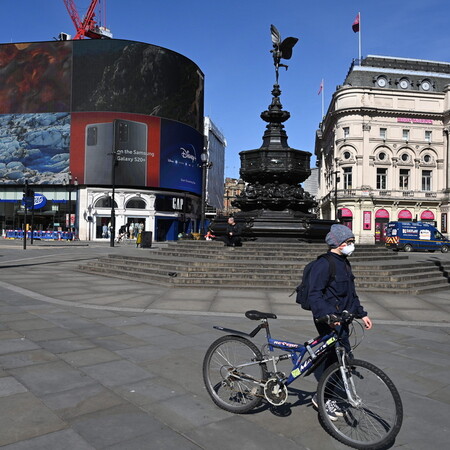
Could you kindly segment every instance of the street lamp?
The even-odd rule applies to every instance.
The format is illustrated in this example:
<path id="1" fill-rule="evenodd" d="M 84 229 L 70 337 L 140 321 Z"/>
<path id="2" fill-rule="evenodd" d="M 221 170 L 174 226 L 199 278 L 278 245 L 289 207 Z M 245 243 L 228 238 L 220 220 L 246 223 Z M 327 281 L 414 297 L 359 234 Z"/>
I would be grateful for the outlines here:
<path id="1" fill-rule="evenodd" d="M 340 180 L 340 178 L 338 176 L 340 172 L 336 170 L 337 171 L 332 172 L 333 175 L 335 175 L 335 179 L 334 196 L 334 217 L 336 221 L 337 219 L 338 208 L 337 201 L 337 195 L 338 183 Z"/>
<path id="2" fill-rule="evenodd" d="M 226 190 L 226 196 L 225 211 L 225 215 L 227 215 L 229 214 L 230 198 L 229 192 L 230 192 L 228 188 Z"/>
<path id="3" fill-rule="evenodd" d="M 206 196 L 206 182 L 207 178 L 208 158 L 208 154 L 206 148 L 200 155 L 202 165 L 201 163 L 202 171 L 202 185 L 201 208 L 201 218 L 200 231 L 201 235 L 205 235 L 205 218 Z"/>
<path id="4" fill-rule="evenodd" d="M 71 197 L 72 191 L 77 190 L 78 186 L 78 181 L 77 177 L 73 178 L 71 172 L 69 172 L 68 176 L 69 204 L 69 231 L 72 227 L 72 208 Z M 74 226 L 75 228 L 76 220 L 76 209 L 75 207 L 73 227 Z M 73 184 L 72 182 L 73 179 Z"/>
<path id="5" fill-rule="evenodd" d="M 112 178 L 111 183 L 112 187 L 111 208 L 111 218 L 110 241 L 110 247 L 114 247 L 115 231 L 115 189 L 116 167 L 118 162 L 117 159 L 117 154 L 114 148 L 111 154 L 112 154 Z"/>

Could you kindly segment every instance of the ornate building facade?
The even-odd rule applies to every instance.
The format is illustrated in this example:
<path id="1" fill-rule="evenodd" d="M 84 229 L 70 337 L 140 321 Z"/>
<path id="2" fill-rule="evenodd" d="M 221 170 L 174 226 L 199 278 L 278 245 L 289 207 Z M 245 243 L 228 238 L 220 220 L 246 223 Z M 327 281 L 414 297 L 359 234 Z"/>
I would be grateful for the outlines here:
<path id="1" fill-rule="evenodd" d="M 384 243 L 385 227 L 389 221 L 402 220 L 407 221 L 418 220 L 434 222 L 445 235 L 449 233 L 450 151 L 449 137 L 450 123 L 450 63 L 410 59 L 374 56 L 369 56 L 361 61 L 361 65 L 352 64 L 344 82 L 334 93 L 327 112 L 316 134 L 315 152 L 319 171 L 319 191 L 318 195 L 321 218 L 328 219 L 338 218 L 353 230 L 360 243 Z"/>

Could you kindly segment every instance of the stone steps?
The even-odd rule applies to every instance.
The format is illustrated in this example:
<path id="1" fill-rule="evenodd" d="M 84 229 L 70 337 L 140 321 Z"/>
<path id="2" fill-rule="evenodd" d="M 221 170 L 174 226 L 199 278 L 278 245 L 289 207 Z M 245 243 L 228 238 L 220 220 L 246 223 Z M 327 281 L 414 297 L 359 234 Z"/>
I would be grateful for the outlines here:
<path id="1" fill-rule="evenodd" d="M 264 263 L 277 260 L 286 262 L 291 261 L 305 261 L 307 262 L 325 252 L 324 250 L 314 251 L 306 253 L 279 250 L 267 251 L 243 251 L 238 248 L 227 248 L 218 253 L 211 251 L 197 251 L 188 249 L 178 250 L 170 250 L 164 249 L 157 252 L 152 252 L 151 257 L 157 257 L 169 259 L 188 258 L 192 258 L 204 260 L 227 261 L 264 261 Z M 351 262 L 381 260 L 385 261 L 390 259 L 395 260 L 407 260 L 408 256 L 385 251 L 371 252 L 364 253 L 360 252 L 351 256 Z"/>
<path id="2" fill-rule="evenodd" d="M 96 267 L 92 268 L 81 268 L 80 270 L 113 277 L 122 278 L 152 284 L 182 288 L 187 287 L 203 288 L 201 287 L 216 288 L 246 289 L 265 288 L 293 291 L 298 281 L 284 281 L 277 278 L 272 279 L 268 278 L 254 280 L 247 278 L 239 278 L 233 277 L 228 279 L 221 277 L 207 278 L 172 277 L 167 274 L 159 274 L 155 273 L 151 274 L 144 272 L 126 272 L 120 269 Z M 416 275 L 415 279 L 404 282 L 387 280 L 370 282 L 366 280 L 360 282 L 356 279 L 356 285 L 359 292 L 380 292 L 404 294 L 417 294 L 439 290 L 448 289 L 448 281 L 441 275 L 424 280 L 423 278 L 418 280 Z"/>
<path id="3" fill-rule="evenodd" d="M 247 289 L 264 288 L 292 290 L 299 284 L 304 265 L 326 250 L 323 245 L 303 244 L 294 244 L 297 257 L 292 258 L 292 245 L 279 245 L 247 243 L 241 248 L 223 248 L 215 242 L 190 241 L 177 244 L 171 244 L 166 248 L 151 251 L 145 256 L 134 256 L 112 255 L 80 266 L 81 271 L 134 280 L 146 283 L 177 287 L 198 287 Z M 382 247 L 368 246 L 358 246 L 358 255 L 351 258 L 354 273 L 356 277 L 355 283 L 359 291 L 376 292 L 418 293 L 448 288 L 448 270 L 431 262 L 410 262 L 407 256 L 388 251 Z M 219 249 L 224 258 L 209 257 Z M 235 258 L 238 253 L 242 258 Z"/>
<path id="4" fill-rule="evenodd" d="M 176 272 L 184 276 L 193 277 L 197 276 L 202 277 L 212 272 L 219 273 L 224 277 L 231 276 L 236 276 L 236 274 L 249 275 L 285 275 L 286 277 L 298 279 L 302 272 L 305 265 L 309 260 L 302 262 L 289 263 L 279 262 L 270 264 L 270 266 L 263 264 L 256 265 L 247 263 L 225 262 L 220 261 L 212 267 L 203 261 L 192 261 L 187 259 L 183 261 L 178 260 L 177 262 L 160 260 L 157 265 L 155 259 L 128 257 L 124 257 L 113 255 L 103 258 L 94 264 L 99 265 L 97 266 L 123 268 L 126 264 L 127 270 L 134 271 L 145 270 L 148 272 L 156 271 L 162 274 L 169 272 Z M 379 271 L 388 270 L 390 277 L 397 279 L 396 275 L 401 275 L 407 273 L 404 277 L 409 278 L 417 277 L 417 273 L 427 277 L 429 273 L 436 275 L 437 271 L 433 264 L 425 265 L 418 263 L 409 263 L 400 265 L 396 264 L 389 264 L 353 265 L 353 271 L 356 277 L 383 277 L 387 276 Z"/>

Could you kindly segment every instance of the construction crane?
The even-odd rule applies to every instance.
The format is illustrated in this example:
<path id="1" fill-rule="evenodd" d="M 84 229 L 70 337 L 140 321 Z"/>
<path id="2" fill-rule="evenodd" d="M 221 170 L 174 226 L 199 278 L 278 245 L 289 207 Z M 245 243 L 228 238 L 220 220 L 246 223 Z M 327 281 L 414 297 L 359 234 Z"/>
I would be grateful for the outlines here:
<path id="1" fill-rule="evenodd" d="M 76 34 L 73 39 L 76 40 L 88 37 L 94 39 L 99 39 L 112 38 L 112 33 L 106 27 L 98 25 L 95 19 L 95 10 L 100 0 L 92 0 L 83 20 L 81 20 L 75 5 L 74 0 L 63 0 L 67 10 L 76 28 Z M 65 33 L 60 33 L 60 39 L 63 40 L 71 39 L 69 35 Z"/>

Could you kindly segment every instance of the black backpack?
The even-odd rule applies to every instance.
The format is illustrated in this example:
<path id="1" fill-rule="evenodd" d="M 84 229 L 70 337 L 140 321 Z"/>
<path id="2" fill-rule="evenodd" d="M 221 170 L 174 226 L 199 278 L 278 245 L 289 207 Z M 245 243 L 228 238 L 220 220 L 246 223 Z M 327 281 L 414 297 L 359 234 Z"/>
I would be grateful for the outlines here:
<path id="1" fill-rule="evenodd" d="M 311 307 L 309 299 L 309 292 L 310 288 L 309 283 L 309 276 L 311 271 L 314 267 L 317 262 L 320 258 L 324 258 L 328 261 L 329 265 L 329 276 L 327 284 L 325 288 L 326 290 L 335 277 L 336 272 L 335 261 L 333 260 L 333 256 L 328 253 L 320 255 L 317 259 L 310 262 L 304 267 L 302 278 L 302 282 L 297 286 L 294 292 L 296 292 L 296 303 L 300 304 L 303 309 L 307 310 L 311 310 Z"/>

